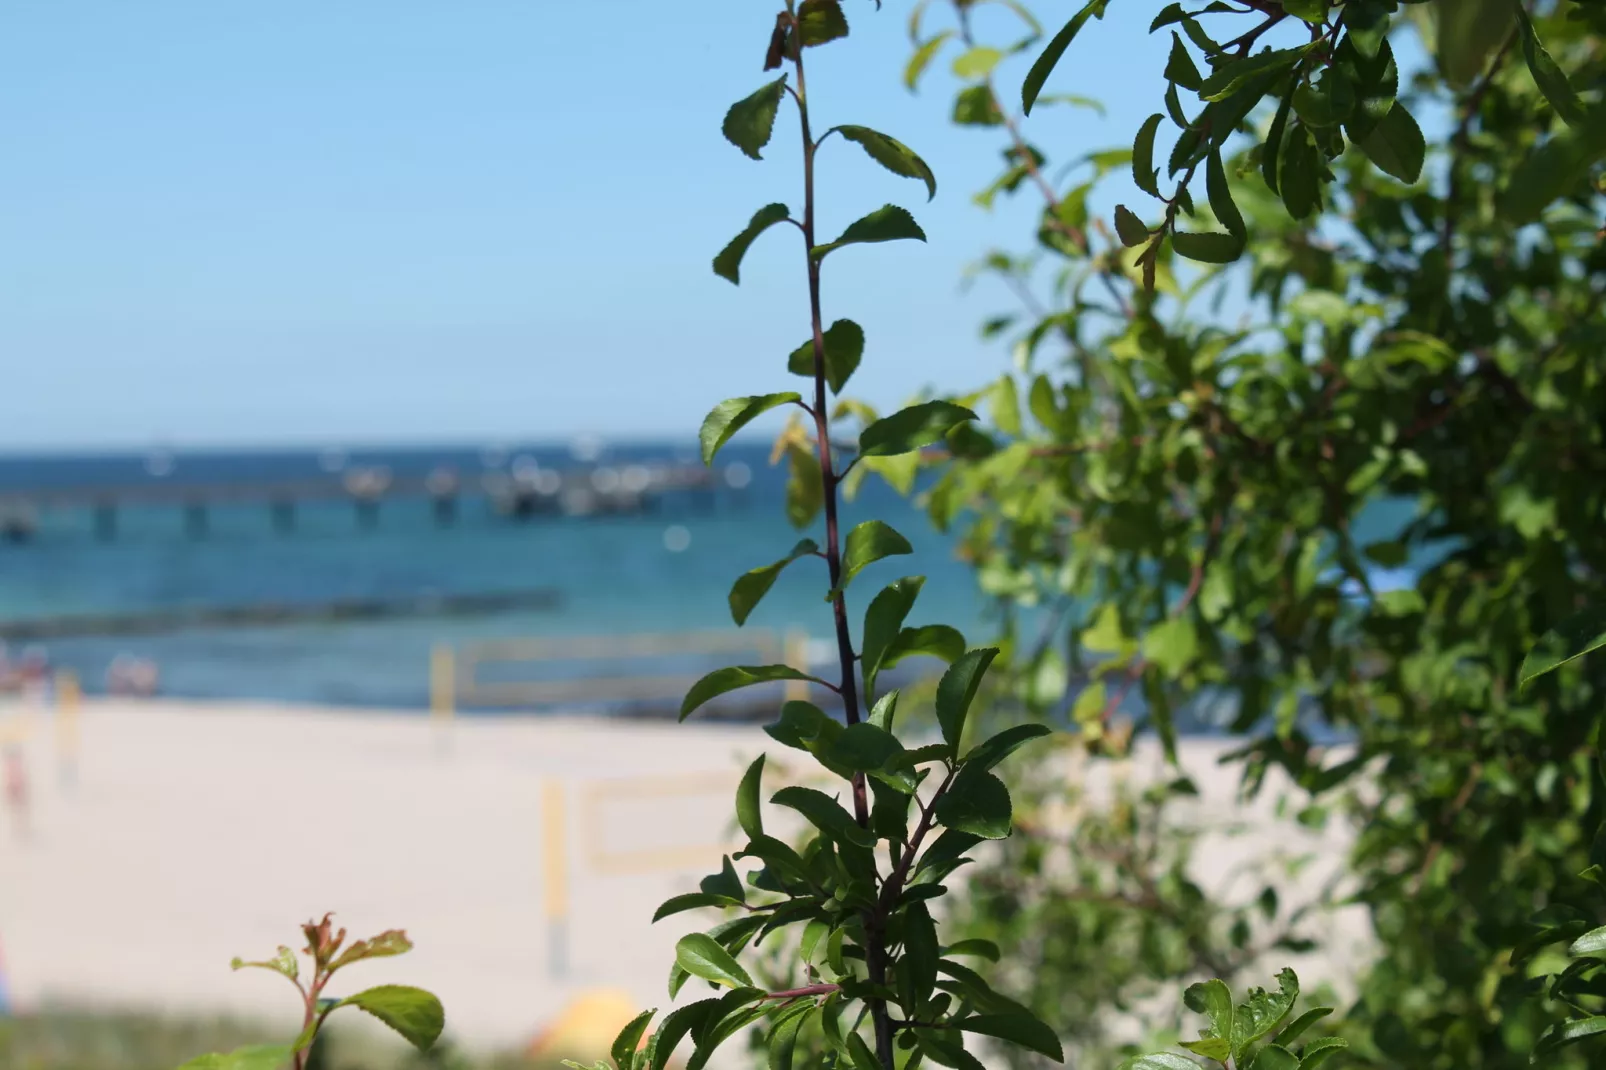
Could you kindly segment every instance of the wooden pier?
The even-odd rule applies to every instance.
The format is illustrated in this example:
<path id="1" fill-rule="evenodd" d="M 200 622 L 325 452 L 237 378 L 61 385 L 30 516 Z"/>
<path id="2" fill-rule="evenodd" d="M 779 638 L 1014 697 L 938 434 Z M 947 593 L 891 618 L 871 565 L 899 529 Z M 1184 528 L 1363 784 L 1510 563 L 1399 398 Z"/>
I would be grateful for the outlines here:
<path id="1" fill-rule="evenodd" d="M 0 540 L 26 543 L 38 533 L 40 515 L 48 511 L 88 511 L 96 535 L 105 541 L 117 538 L 120 512 L 132 507 L 169 507 L 181 510 L 184 532 L 197 539 L 208 534 L 211 509 L 217 506 L 261 505 L 272 530 L 285 535 L 296 530 L 298 507 L 308 503 L 347 502 L 352 506 L 357 527 L 367 529 L 378 525 L 382 503 L 403 500 L 428 500 L 436 524 L 449 527 L 458 521 L 464 500 L 486 501 L 497 515 L 520 521 L 541 516 L 631 515 L 655 510 L 667 496 L 685 496 L 697 508 L 710 508 L 720 486 L 744 487 L 746 472 L 728 468 L 719 473 L 697 464 L 626 463 L 561 469 L 543 468 L 511 473 L 495 471 L 467 477 L 445 466 L 422 476 L 396 476 L 383 467 L 354 468 L 325 477 L 282 481 L 207 483 L 166 480 L 135 484 L 0 490 Z"/>

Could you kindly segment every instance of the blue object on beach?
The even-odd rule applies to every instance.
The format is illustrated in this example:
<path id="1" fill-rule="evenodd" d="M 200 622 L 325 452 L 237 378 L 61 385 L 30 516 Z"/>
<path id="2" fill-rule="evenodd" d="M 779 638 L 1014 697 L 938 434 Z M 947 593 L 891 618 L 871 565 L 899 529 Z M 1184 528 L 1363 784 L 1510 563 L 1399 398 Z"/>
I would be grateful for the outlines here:
<path id="1" fill-rule="evenodd" d="M 0 1019 L 12 1017 L 12 1012 L 3 955 L 0 955 Z"/>

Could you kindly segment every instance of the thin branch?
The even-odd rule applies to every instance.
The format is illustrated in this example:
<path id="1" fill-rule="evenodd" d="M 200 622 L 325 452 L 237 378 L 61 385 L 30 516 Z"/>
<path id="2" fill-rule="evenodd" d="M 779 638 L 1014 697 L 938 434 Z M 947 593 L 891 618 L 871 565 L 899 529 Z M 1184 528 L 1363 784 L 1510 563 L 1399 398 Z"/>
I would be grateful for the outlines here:
<path id="1" fill-rule="evenodd" d="M 837 495 L 842 476 L 836 472 L 830 436 L 823 316 L 821 309 L 821 261 L 812 254 L 815 246 L 815 198 L 814 167 L 817 145 L 811 134 L 803 56 L 805 50 L 798 46 L 793 55 L 803 154 L 804 202 L 803 230 L 812 334 L 814 403 L 813 410 L 821 475 L 827 561 L 841 677 L 840 686 L 832 689 L 842 697 L 846 721 L 850 726 L 860 721 L 854 652 L 842 588 L 842 567 Z M 887 985 L 887 956 L 883 918 L 874 910 L 864 912 L 864 947 L 869 983 L 877 989 Z M 866 1000 L 874 1025 L 877 1059 L 886 1070 L 895 1070 L 894 1038 L 886 1001 L 876 995 Z M 869 828 L 870 810 L 865 774 L 856 772 L 851 779 L 855 818 L 860 827 Z M 794 40 L 801 36 L 801 25 L 789 2 L 786 13 Z"/>
<path id="2" fill-rule="evenodd" d="M 883 885 L 877 904 L 877 912 L 884 915 L 891 909 L 902 892 L 904 883 L 921 845 L 933 824 L 936 804 L 949 788 L 957 771 L 951 769 L 932 797 L 930 803 L 921 805 L 921 817 L 898 864 Z"/>
<path id="3" fill-rule="evenodd" d="M 1237 48 L 1236 55 L 1240 58 L 1248 54 L 1249 50 L 1263 34 L 1284 20 L 1287 16 L 1286 11 L 1279 11 L 1270 16 L 1258 26 L 1237 38 L 1222 45 L 1222 51 Z"/>
<path id="4" fill-rule="evenodd" d="M 1461 158 L 1470 146 L 1471 126 L 1479 113 L 1483 99 L 1491 87 L 1498 71 L 1516 38 L 1517 32 L 1514 26 L 1493 57 L 1479 82 L 1467 96 L 1462 105 L 1462 116 L 1449 142 L 1448 183 L 1440 245 L 1448 267 L 1450 263 L 1460 198 L 1459 165 Z"/>
<path id="5" fill-rule="evenodd" d="M 771 1000 L 789 1000 L 816 996 L 827 995 L 840 991 L 840 986 L 833 983 L 821 983 L 766 994 L 758 998 L 760 1002 Z"/>

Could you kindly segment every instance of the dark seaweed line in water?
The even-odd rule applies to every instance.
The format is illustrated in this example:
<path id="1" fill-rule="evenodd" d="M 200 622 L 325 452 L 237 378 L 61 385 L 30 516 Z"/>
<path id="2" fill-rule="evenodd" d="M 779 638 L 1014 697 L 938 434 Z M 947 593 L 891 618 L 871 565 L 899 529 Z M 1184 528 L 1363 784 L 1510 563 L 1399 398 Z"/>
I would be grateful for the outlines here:
<path id="1" fill-rule="evenodd" d="M 261 604 L 232 607 L 190 607 L 125 614 L 93 614 L 0 621 L 0 640 L 14 642 L 72 638 L 151 635 L 203 628 L 256 627 L 313 623 L 336 623 L 429 617 L 439 618 L 481 616 L 520 611 L 556 609 L 563 600 L 557 590 L 546 589 L 480 594 L 441 595 L 378 599 L 352 599 L 312 604 Z"/>

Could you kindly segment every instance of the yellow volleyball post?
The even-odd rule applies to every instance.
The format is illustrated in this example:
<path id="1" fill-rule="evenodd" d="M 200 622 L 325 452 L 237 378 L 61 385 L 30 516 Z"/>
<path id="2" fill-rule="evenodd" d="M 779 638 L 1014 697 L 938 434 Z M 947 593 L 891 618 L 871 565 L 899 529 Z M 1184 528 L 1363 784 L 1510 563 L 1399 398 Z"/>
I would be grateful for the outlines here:
<path id="1" fill-rule="evenodd" d="M 76 782 L 79 739 L 79 717 L 81 701 L 81 688 L 76 674 L 70 670 L 61 670 L 55 675 L 54 688 L 56 707 L 57 750 L 61 778 L 64 784 L 71 786 Z"/>
<path id="2" fill-rule="evenodd" d="M 783 662 L 790 667 L 806 672 L 808 668 L 808 648 L 809 637 L 806 632 L 794 630 L 787 633 L 785 638 Z M 789 701 L 796 700 L 807 700 L 809 696 L 809 685 L 807 680 L 791 680 L 785 684 L 785 699 Z"/>
<path id="3" fill-rule="evenodd" d="M 443 642 L 435 644 L 431 653 L 430 677 L 431 717 L 436 728 L 437 748 L 444 750 L 448 742 L 448 729 L 454 715 L 456 692 L 456 662 L 455 653 L 451 645 Z"/>
<path id="4" fill-rule="evenodd" d="M 563 787 L 560 781 L 549 779 L 543 785 L 542 807 L 545 890 L 545 905 L 549 928 L 549 971 L 554 978 L 566 975 L 568 962 L 568 920 L 569 912 L 568 855 L 566 839 L 566 818 Z"/>

